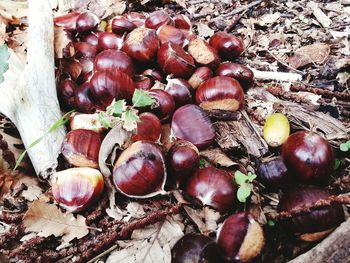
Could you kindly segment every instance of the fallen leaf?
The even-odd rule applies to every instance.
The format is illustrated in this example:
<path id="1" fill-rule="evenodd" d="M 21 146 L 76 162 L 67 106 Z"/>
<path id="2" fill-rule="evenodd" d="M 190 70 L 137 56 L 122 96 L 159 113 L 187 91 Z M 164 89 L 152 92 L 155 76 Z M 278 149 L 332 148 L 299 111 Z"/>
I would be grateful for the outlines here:
<path id="1" fill-rule="evenodd" d="M 23 219 L 23 223 L 25 227 L 25 232 L 36 232 L 39 236 L 46 237 L 53 235 L 57 237 L 61 236 L 63 241 L 68 243 L 75 238 L 81 238 L 87 235 L 89 232 L 88 228 L 85 222 L 85 218 L 78 214 L 76 219 L 71 213 L 62 213 L 56 205 L 52 204 L 45 203 L 40 201 L 34 201 L 29 207 Z"/>
<path id="2" fill-rule="evenodd" d="M 294 55 L 290 57 L 289 58 L 289 62 L 290 66 L 294 68 L 298 68 L 302 67 L 311 63 L 322 64 L 325 62 L 328 57 L 330 53 L 330 46 L 326 44 L 319 43 L 315 43 L 317 44 L 314 44 L 302 47 L 295 51 Z"/>
<path id="3" fill-rule="evenodd" d="M 214 34 L 215 31 L 213 30 L 205 24 L 201 23 L 198 23 L 197 26 L 198 36 L 205 38 L 210 37 Z"/>
<path id="4" fill-rule="evenodd" d="M 54 43 L 55 57 L 59 59 L 62 58 L 63 58 L 64 48 L 65 50 L 70 42 L 71 44 L 71 41 L 68 36 L 67 32 L 65 31 L 63 27 L 54 27 Z M 73 49 L 73 50 L 70 52 L 74 54 L 74 50 L 73 45 L 71 48 Z"/>
<path id="5" fill-rule="evenodd" d="M 219 148 L 215 148 L 213 149 L 205 150 L 200 152 L 200 155 L 205 158 L 210 162 L 215 165 L 218 165 L 224 167 L 230 167 L 238 169 L 243 168 L 240 164 L 233 161 Z"/>
<path id="6" fill-rule="evenodd" d="M 87 5 L 86 0 L 79 0 L 75 1 L 75 9 L 81 11 L 89 11 L 94 13 L 102 19 L 103 19 L 112 15 L 119 15 L 123 13 L 126 9 L 126 5 L 125 1 L 111 0 L 89 0 Z"/>
<path id="7" fill-rule="evenodd" d="M 188 215 L 193 221 L 197 226 L 199 231 L 204 234 L 207 234 L 211 232 L 215 232 L 218 228 L 218 226 L 217 221 L 221 218 L 220 213 L 208 207 L 204 207 L 201 209 L 194 209 L 188 206 L 184 206 L 184 209 Z"/>
<path id="8" fill-rule="evenodd" d="M 130 242 L 126 241 L 117 241 L 117 244 L 123 249 L 117 250 L 111 253 L 106 262 L 111 263 L 117 262 L 120 263 L 151 263 L 155 262 L 160 263 L 171 263 L 171 249 L 177 241 L 179 239 L 183 236 L 184 225 L 181 223 L 181 219 L 176 218 L 175 216 L 171 217 L 169 216 L 163 221 L 146 227 L 142 229 L 138 229 L 133 231 Z"/>
<path id="9" fill-rule="evenodd" d="M 117 220 L 127 222 L 131 220 L 129 219 L 138 219 L 144 216 L 145 212 L 142 205 L 136 202 L 131 202 L 127 205 L 126 209 L 122 209 L 115 205 L 114 208 L 108 208 L 106 209 L 106 213 L 111 217 Z"/>

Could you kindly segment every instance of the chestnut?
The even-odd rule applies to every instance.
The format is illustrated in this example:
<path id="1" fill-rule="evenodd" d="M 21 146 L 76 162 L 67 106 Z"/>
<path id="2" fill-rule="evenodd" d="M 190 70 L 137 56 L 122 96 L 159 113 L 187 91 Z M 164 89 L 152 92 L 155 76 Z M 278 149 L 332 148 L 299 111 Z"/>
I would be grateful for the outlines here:
<path id="1" fill-rule="evenodd" d="M 124 33 L 128 33 L 130 32 L 137 27 L 134 23 L 130 21 L 125 17 L 121 16 L 118 16 L 111 19 L 110 24 L 112 32 L 118 35 L 123 35 Z"/>
<path id="2" fill-rule="evenodd" d="M 148 91 L 149 95 L 155 99 L 157 103 L 156 102 L 156 106 L 152 106 L 150 111 L 157 115 L 159 119 L 163 122 L 168 120 L 171 116 L 175 110 L 175 102 L 173 98 L 170 94 L 163 90 L 159 89 L 150 89 L 152 90 Z"/>
<path id="3" fill-rule="evenodd" d="M 214 142 L 215 136 L 215 130 L 206 112 L 202 109 L 195 105 L 189 104 L 183 106 L 176 110 L 172 118 L 171 127 L 171 131 L 175 138 L 180 139 L 186 140 L 192 143 L 201 150 L 209 146 Z"/>
<path id="4" fill-rule="evenodd" d="M 77 107 L 80 112 L 87 113 L 94 113 L 98 107 L 94 102 L 92 98 L 91 91 L 91 85 L 88 81 L 76 89 L 74 94 L 74 98 L 75 106 Z"/>
<path id="5" fill-rule="evenodd" d="M 133 63 L 131 59 L 125 52 L 117 50 L 109 49 L 110 50 L 105 50 L 99 53 L 96 57 L 94 61 L 94 67 L 95 71 L 108 70 L 119 70 L 125 73 L 131 77 L 133 77 L 134 73 L 134 67 Z"/>
<path id="6" fill-rule="evenodd" d="M 114 34 L 115 33 L 109 32 L 101 32 L 98 36 L 98 42 L 97 47 L 99 51 L 109 49 L 117 49 L 117 50 L 121 49 L 123 42 L 123 38 Z"/>
<path id="7" fill-rule="evenodd" d="M 62 144 L 61 150 L 62 154 L 69 164 L 80 167 L 85 167 L 98 168 L 98 157 L 100 148 L 102 141 L 101 135 L 93 131 L 84 129 L 71 130 L 66 136 Z"/>
<path id="8" fill-rule="evenodd" d="M 235 36 L 227 33 L 225 32 L 216 32 L 210 39 L 209 44 L 216 50 L 220 57 L 224 60 L 233 60 L 237 58 L 244 50 L 244 44 L 241 38 Z"/>
<path id="9" fill-rule="evenodd" d="M 300 131 L 290 135 L 282 147 L 282 155 L 290 173 L 302 183 L 315 184 L 323 184 L 329 179 L 334 167 L 335 159 L 331 146 L 326 140 L 319 135 L 313 132 L 304 131 Z"/>
<path id="10" fill-rule="evenodd" d="M 121 154 L 114 166 L 113 173 L 113 182 L 118 191 L 129 197 L 140 198 L 148 198 L 163 193 L 166 179 L 166 169 L 163 154 L 156 144 L 146 141 L 139 141 L 135 142 L 125 150 Z"/>
<path id="11" fill-rule="evenodd" d="M 103 32 L 97 32 L 95 33 L 93 32 L 87 35 L 82 36 L 81 41 L 88 43 L 93 46 L 97 47 L 98 43 L 98 36 Z"/>
<path id="12" fill-rule="evenodd" d="M 207 205 L 212 207 L 220 212 L 225 212 L 232 211 L 237 201 L 236 196 L 237 188 L 230 173 L 226 172 L 225 170 L 221 170 L 214 167 L 206 167 L 199 170 L 196 174 L 189 178 L 186 187 L 186 193 L 192 197 L 198 199 L 203 205 Z"/>
<path id="13" fill-rule="evenodd" d="M 90 130 L 95 132 L 100 133 L 104 132 L 106 129 L 100 122 L 98 113 L 90 114 L 79 113 L 75 113 L 70 116 L 70 121 L 69 125 L 71 130 L 75 130 L 80 129 Z"/>
<path id="14" fill-rule="evenodd" d="M 197 89 L 203 83 L 211 78 L 212 78 L 213 74 L 212 70 L 210 68 L 206 67 L 201 67 L 197 68 L 188 81 L 190 85 L 191 85 L 193 89 Z"/>
<path id="15" fill-rule="evenodd" d="M 75 52 L 75 57 L 78 58 L 94 58 L 96 54 L 96 47 L 86 42 L 77 42 L 74 44 Z"/>
<path id="16" fill-rule="evenodd" d="M 147 69 L 141 74 L 143 75 L 152 79 L 152 80 L 162 82 L 163 80 L 163 76 L 162 74 L 159 70 L 155 69 Z"/>
<path id="17" fill-rule="evenodd" d="M 218 231 L 217 238 L 217 242 L 220 252 L 223 257 L 225 262 L 248 262 L 254 259 L 260 254 L 265 242 L 263 230 L 260 226 L 249 213 L 244 212 L 240 212 L 232 215 L 228 217 Z"/>
<path id="18" fill-rule="evenodd" d="M 95 72 L 90 81 L 91 85 L 91 93 L 93 97 L 97 100 L 102 108 L 105 108 L 111 104 L 114 99 L 118 100 L 121 99 L 131 100 L 134 92 L 135 88 L 133 81 L 128 75 L 118 70 L 109 71 L 109 70 Z"/>
<path id="19" fill-rule="evenodd" d="M 298 235 L 301 240 L 313 242 L 323 238 L 328 235 L 331 231 L 345 220 L 342 205 L 338 204 L 333 204 L 331 205 L 313 209 L 307 212 L 284 219 L 280 222 L 283 228 L 294 234 Z M 306 206 L 312 205 L 322 199 L 327 199 L 330 195 L 329 191 L 315 186 L 298 186 L 298 187 L 291 189 L 284 193 L 278 204 L 278 212 L 290 212 L 293 210 Z"/>
<path id="20" fill-rule="evenodd" d="M 263 135 L 264 139 L 270 147 L 278 147 L 282 145 L 288 138 L 290 133 L 290 125 L 287 117 L 281 113 L 275 113 L 271 115 L 266 119 L 263 129 Z"/>
<path id="21" fill-rule="evenodd" d="M 70 212 L 78 212 L 86 208 L 93 203 L 95 203 L 103 191 L 104 186 L 104 182 L 103 175 L 97 170 L 92 168 L 86 167 L 82 167 L 80 168 L 73 168 L 61 171 L 53 174 L 51 181 L 52 191 L 53 196 L 57 203 L 63 208 Z"/>
<path id="22" fill-rule="evenodd" d="M 228 77 L 222 76 L 218 76 L 210 79 L 202 84 L 196 91 L 196 103 L 201 107 L 206 110 L 219 110 L 236 111 L 244 107 L 244 92 L 239 83 L 239 82 L 234 79 Z"/>
<path id="23" fill-rule="evenodd" d="M 61 81 L 58 86 L 58 97 L 60 101 L 64 106 L 69 108 L 75 106 L 74 94 L 76 89 L 77 89 L 77 85 L 73 81 L 69 79 L 64 79 L 66 80 Z"/>
<path id="24" fill-rule="evenodd" d="M 144 25 L 146 18 L 144 14 L 139 12 L 130 12 L 126 14 L 125 13 L 124 17 L 129 20 L 129 21 L 133 23 L 138 27 L 140 27 Z"/>
<path id="25" fill-rule="evenodd" d="M 157 30 L 157 29 L 163 25 L 174 25 L 174 22 L 167 13 L 162 10 L 158 10 L 160 11 L 155 11 L 150 14 L 146 19 L 145 22 L 145 26 L 148 28 Z"/>
<path id="26" fill-rule="evenodd" d="M 175 77 L 180 78 L 184 78 L 186 79 L 191 76 L 194 70 L 195 70 L 195 66 L 193 58 L 187 53 L 186 53 L 182 47 L 174 43 L 169 42 L 161 45 L 158 51 L 157 58 L 158 64 L 163 71 L 167 74 L 171 74 Z"/>
<path id="27" fill-rule="evenodd" d="M 140 62 L 152 62 L 157 52 L 159 44 L 159 41 L 156 35 L 156 31 L 148 28 L 139 27 L 130 32 L 127 36 L 123 45 L 122 50 L 128 54 L 132 58 Z"/>
<path id="28" fill-rule="evenodd" d="M 78 61 L 74 59 L 63 59 L 62 61 L 61 59 L 62 65 L 62 71 L 68 74 L 73 81 L 74 79 L 74 81 L 78 79 L 82 72 L 83 68 L 79 61 Z"/>
<path id="29" fill-rule="evenodd" d="M 272 159 L 259 163 L 257 171 L 258 176 L 259 180 L 267 186 L 271 188 L 277 189 L 278 188 L 284 188 L 291 185 L 292 184 L 292 180 L 284 161 L 282 157 L 280 156 L 279 156 Z"/>
<path id="30" fill-rule="evenodd" d="M 155 115 L 149 112 L 140 113 L 139 120 L 137 123 L 137 127 L 136 132 L 132 137 L 132 141 L 138 141 L 145 140 L 155 142 L 159 141 L 161 134 L 161 123 L 158 117 Z"/>
<path id="31" fill-rule="evenodd" d="M 165 88 L 165 91 L 169 93 L 174 99 L 177 108 L 184 105 L 192 103 L 192 100 L 193 90 L 189 83 L 185 80 L 181 79 L 174 78 L 176 79 L 169 79 L 167 84 Z"/>
<path id="32" fill-rule="evenodd" d="M 220 63 L 220 60 L 218 55 L 214 48 L 209 45 L 206 41 L 200 38 L 196 38 L 196 39 L 190 41 L 188 45 L 188 50 L 189 54 L 193 57 L 196 63 L 202 66 L 206 66 L 210 68 L 214 69 L 218 67 Z"/>
<path id="33" fill-rule="evenodd" d="M 161 44 L 163 44 L 167 42 L 171 42 L 176 44 L 180 46 L 183 46 L 186 39 L 185 35 L 183 33 L 180 29 L 176 28 L 173 26 L 167 25 L 163 25 L 157 30 L 157 34 L 158 38 L 159 39 Z"/>
<path id="34" fill-rule="evenodd" d="M 184 30 L 190 30 L 192 26 L 191 25 L 190 19 L 185 15 L 182 14 L 178 14 L 173 17 L 173 20 L 176 28 Z"/>
<path id="35" fill-rule="evenodd" d="M 70 32 L 74 32 L 76 29 L 76 23 L 78 16 L 82 13 L 78 12 L 70 12 L 70 13 L 57 17 L 54 18 L 54 22 L 55 26 L 63 27 L 66 30 Z"/>
<path id="36" fill-rule="evenodd" d="M 178 187 L 181 183 L 185 183 L 187 180 L 189 178 L 196 173 L 199 168 L 199 152 L 196 146 L 189 142 L 184 140 L 178 140 L 173 143 L 168 152 L 167 155 L 168 168 L 172 177 L 175 179 L 177 185 Z"/>
<path id="37" fill-rule="evenodd" d="M 136 90 L 137 89 L 146 90 L 150 90 L 153 86 L 154 85 L 154 81 L 149 77 L 141 75 L 138 75 L 134 76 L 134 81 Z"/>
<path id="38" fill-rule="evenodd" d="M 224 76 L 231 77 L 235 79 L 241 84 L 242 88 L 246 91 L 253 86 L 254 82 L 254 75 L 252 71 L 246 66 L 241 64 L 229 62 L 225 62 L 225 63 L 220 64 L 218 68 L 217 67 L 216 75 L 219 76 Z"/>
<path id="39" fill-rule="evenodd" d="M 221 256 L 217 244 L 213 240 L 206 236 L 200 234 L 190 233 L 185 235 L 180 239 L 177 242 L 172 249 L 171 252 L 172 259 L 171 260 L 172 263 L 183 263 L 187 262 L 192 263 L 213 263 L 220 262 Z"/>
<path id="40" fill-rule="evenodd" d="M 97 27 L 100 21 L 98 17 L 94 14 L 90 12 L 86 12 L 81 14 L 77 17 L 76 24 L 76 30 L 80 33 L 87 33 L 95 30 Z"/>

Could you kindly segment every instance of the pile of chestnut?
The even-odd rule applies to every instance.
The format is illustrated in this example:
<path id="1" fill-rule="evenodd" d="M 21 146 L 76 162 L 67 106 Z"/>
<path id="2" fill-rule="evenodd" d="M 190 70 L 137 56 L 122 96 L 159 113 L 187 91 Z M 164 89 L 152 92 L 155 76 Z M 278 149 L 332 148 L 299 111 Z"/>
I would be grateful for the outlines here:
<path id="1" fill-rule="evenodd" d="M 244 105 L 244 93 L 255 83 L 252 71 L 244 65 L 232 62 L 245 51 L 243 42 L 239 37 L 223 32 L 217 32 L 207 41 L 193 34 L 190 20 L 184 15 L 180 14 L 170 17 L 165 11 L 156 11 L 150 14 L 132 12 L 111 18 L 104 26 L 97 16 L 89 12 L 81 13 L 75 12 L 55 18 L 55 25 L 63 28 L 71 42 L 63 49 L 63 57 L 57 61 L 59 76 L 58 94 L 61 105 L 66 109 L 74 108 L 78 111 L 70 119 L 69 131 L 62 145 L 62 155 L 72 168 L 55 173 L 52 179 L 53 196 L 60 206 L 69 211 L 79 212 L 98 200 L 104 188 L 104 178 L 99 169 L 99 154 L 101 145 L 108 129 L 101 124 L 98 113 L 103 111 L 115 101 L 124 100 L 130 106 L 136 89 L 142 89 L 157 102 L 150 107 L 139 108 L 139 121 L 129 140 L 129 146 L 123 151 L 114 153 L 117 157 L 113 165 L 111 181 L 119 192 L 130 198 L 146 198 L 165 193 L 165 185 L 183 190 L 186 196 L 195 202 L 210 206 L 222 213 L 232 213 L 237 207 L 237 186 L 231 173 L 214 167 L 199 168 L 199 150 L 213 146 L 216 134 L 208 112 L 232 112 L 242 109 Z M 183 236 L 172 250 L 173 262 L 201 262 L 205 260 L 216 263 L 220 257 L 227 262 L 240 261 L 247 262 L 258 256 L 264 244 L 264 235 L 261 227 L 249 213 L 241 212 L 229 216 L 218 231 L 216 243 L 204 235 L 191 234 Z M 285 181 L 284 174 L 307 183 L 313 183 L 330 175 L 334 159 L 329 144 L 317 135 L 303 132 L 294 134 L 289 137 L 282 150 L 283 164 L 281 176 L 276 185 Z M 334 206 L 316 210 L 288 221 L 288 227 L 296 233 L 316 233 L 331 229 L 342 221 L 341 207 Z M 328 196 L 326 190 L 309 186 L 283 196 L 279 208 L 282 212 Z M 172 146 L 161 145 L 164 124 L 170 124 L 173 141 Z M 265 163 L 266 174 L 270 175 L 269 163 Z"/>

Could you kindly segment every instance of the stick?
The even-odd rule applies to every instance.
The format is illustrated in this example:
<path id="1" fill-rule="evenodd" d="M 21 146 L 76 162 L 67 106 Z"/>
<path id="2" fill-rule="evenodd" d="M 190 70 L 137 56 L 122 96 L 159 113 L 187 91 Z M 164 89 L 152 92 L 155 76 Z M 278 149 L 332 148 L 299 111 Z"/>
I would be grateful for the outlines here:
<path id="1" fill-rule="evenodd" d="M 310 1 L 307 5 L 312 11 L 313 14 L 318 22 L 325 28 L 329 28 L 332 22 L 332 21 L 318 6 L 318 4 L 312 1 Z"/>
<path id="2" fill-rule="evenodd" d="M 29 0 L 28 19 L 29 26 L 28 33 L 27 64 L 24 64 L 20 58 L 10 50 L 11 55 L 9 61 L 10 68 L 5 74 L 5 80 L 0 86 L 1 93 L 0 100 L 0 111 L 8 117 L 15 124 L 28 151 L 28 154 L 38 176 L 43 179 L 47 179 L 54 171 L 58 163 L 57 159 L 64 136 L 65 132 L 63 126 L 48 135 L 35 147 L 28 149 L 29 145 L 44 134 L 61 116 L 56 92 L 54 70 L 54 49 L 53 45 L 54 37 L 53 17 L 49 1 L 45 0 Z"/>
<path id="3" fill-rule="evenodd" d="M 253 72 L 256 79 L 264 80 L 268 80 L 283 81 L 292 82 L 301 81 L 302 79 L 302 75 L 295 73 L 278 72 L 270 71 L 263 71 L 257 70 L 253 68 L 249 67 Z"/>

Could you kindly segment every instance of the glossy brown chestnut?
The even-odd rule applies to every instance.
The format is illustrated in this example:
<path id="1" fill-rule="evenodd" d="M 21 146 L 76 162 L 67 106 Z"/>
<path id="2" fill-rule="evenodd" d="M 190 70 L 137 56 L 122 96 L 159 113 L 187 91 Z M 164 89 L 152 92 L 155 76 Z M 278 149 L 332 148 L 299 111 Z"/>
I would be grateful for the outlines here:
<path id="1" fill-rule="evenodd" d="M 150 78 L 155 81 L 163 82 L 163 76 L 161 72 L 159 70 L 155 69 L 147 69 L 141 74 L 143 75 Z"/>
<path id="2" fill-rule="evenodd" d="M 94 113 L 98 107 L 95 103 L 92 98 L 91 91 L 91 85 L 88 81 L 76 89 L 75 92 L 74 97 L 75 105 L 80 112 L 87 113 Z"/>
<path id="3" fill-rule="evenodd" d="M 155 99 L 157 103 L 156 104 L 156 105 L 151 107 L 150 111 L 154 113 L 162 122 L 169 120 L 169 119 L 175 110 L 176 106 L 175 107 L 175 102 L 173 98 L 170 94 L 163 90 L 159 89 L 150 89 L 152 90 L 148 91 L 149 95 Z"/>
<path id="4" fill-rule="evenodd" d="M 202 66 L 206 66 L 210 68 L 215 69 L 219 66 L 220 62 L 220 59 L 215 49 L 209 45 L 206 41 L 200 38 L 196 38 L 196 39 L 190 41 L 188 45 L 188 50 L 189 54 L 193 57 L 196 63 Z"/>
<path id="5" fill-rule="evenodd" d="M 301 131 L 291 134 L 282 147 L 282 155 L 289 171 L 294 178 L 301 182 L 311 184 L 321 184 L 327 182 L 333 171 L 335 161 L 333 152 L 331 146 L 326 140 L 316 133 L 305 131 Z"/>
<path id="6" fill-rule="evenodd" d="M 81 40 L 84 42 L 88 43 L 94 46 L 97 46 L 98 44 L 98 36 L 103 32 L 92 32 L 92 33 L 82 36 Z"/>
<path id="7" fill-rule="evenodd" d="M 203 83 L 211 78 L 212 78 L 213 74 L 212 70 L 210 68 L 206 67 L 201 67 L 197 68 L 188 81 L 190 85 L 191 85 L 193 89 L 197 89 Z"/>
<path id="8" fill-rule="evenodd" d="M 110 23 L 112 32 L 118 35 L 122 35 L 130 32 L 137 27 L 134 23 L 130 21 L 125 17 L 121 16 L 113 17 Z"/>
<path id="9" fill-rule="evenodd" d="M 82 167 L 80 168 L 73 168 L 58 172 L 53 175 L 51 180 L 52 192 L 54 199 L 58 202 L 60 206 L 70 212 L 78 212 L 86 208 L 91 204 L 96 202 L 103 191 L 104 186 L 104 182 L 103 175 L 97 170 L 92 168 L 86 167 Z"/>
<path id="10" fill-rule="evenodd" d="M 158 51 L 157 58 L 158 64 L 163 71 L 167 74 L 171 74 L 175 77 L 180 78 L 184 78 L 186 79 L 191 76 L 194 70 L 195 70 L 195 66 L 193 58 L 187 53 L 186 53 L 182 47 L 174 43 L 168 42 L 169 43 L 162 44 Z"/>
<path id="11" fill-rule="evenodd" d="M 109 32 L 101 32 L 98 36 L 98 43 L 97 48 L 99 51 L 109 49 L 117 49 L 117 50 L 121 49 L 121 48 L 123 44 L 123 38 L 114 34 L 115 33 Z"/>
<path id="12" fill-rule="evenodd" d="M 138 75 L 134 76 L 134 81 L 136 90 L 137 89 L 145 90 L 149 90 L 153 87 L 154 83 L 154 80 L 149 77 L 142 75 Z"/>
<path id="13" fill-rule="evenodd" d="M 182 263 L 186 262 L 191 263 L 214 263 L 221 262 L 221 256 L 218 249 L 217 245 L 213 240 L 206 236 L 200 234 L 190 233 L 187 234 L 177 241 L 171 252 L 172 257 L 171 262 L 174 263 Z"/>
<path id="14" fill-rule="evenodd" d="M 216 72 L 217 77 L 218 76 L 224 76 L 231 77 L 235 79 L 241 84 L 242 88 L 246 91 L 251 87 L 253 86 L 254 82 L 254 75 L 252 71 L 247 67 L 244 65 L 236 63 L 228 62 L 227 62 L 220 64 Z"/>
<path id="15" fill-rule="evenodd" d="M 91 93 L 94 99 L 99 102 L 99 104 L 104 108 L 108 106 L 112 103 L 113 99 L 119 100 L 120 99 L 125 99 L 130 101 L 133 95 L 135 88 L 133 81 L 128 75 L 118 70 L 111 71 L 109 70 L 107 71 L 103 71 L 95 72 L 90 81 L 91 85 Z"/>
<path id="16" fill-rule="evenodd" d="M 198 173 L 189 178 L 186 187 L 186 193 L 195 198 L 199 200 L 203 205 L 207 205 L 212 207 L 220 212 L 225 212 L 232 211 L 237 201 L 236 196 L 237 188 L 234 183 L 232 175 L 225 171 L 212 167 L 206 167 L 201 169 L 200 169 Z"/>
<path id="17" fill-rule="evenodd" d="M 204 110 L 197 106 L 196 105 L 188 104 L 177 109 L 174 114 L 172 119 L 171 126 L 172 133 L 175 138 L 189 141 L 199 148 L 199 149 L 203 149 L 209 146 L 214 142 L 215 136 L 215 130 L 207 114 Z"/>
<path id="18" fill-rule="evenodd" d="M 225 32 L 217 32 L 211 37 L 209 42 L 212 47 L 216 50 L 220 57 L 224 60 L 232 60 L 238 57 L 244 50 L 244 44 L 241 38 L 235 36 L 227 33 Z"/>
<path id="19" fill-rule="evenodd" d="M 168 169 L 171 175 L 175 180 L 178 187 L 181 183 L 186 183 L 187 180 L 198 171 L 199 167 L 199 152 L 196 146 L 189 142 L 184 140 L 176 140 L 172 145 L 167 154 Z"/>
<path id="20" fill-rule="evenodd" d="M 82 129 L 78 129 L 69 132 L 65 137 L 64 142 L 63 140 L 61 151 L 65 159 L 72 165 L 80 167 L 85 167 L 98 168 L 98 159 L 99 151 L 102 141 L 101 135 L 93 131 L 89 130 Z"/>
<path id="21" fill-rule="evenodd" d="M 217 242 L 220 252 L 224 259 L 224 262 L 249 262 L 255 258 L 260 254 L 265 242 L 263 230 L 260 225 L 256 222 L 250 214 L 243 212 L 232 215 L 226 219 L 221 227 L 218 231 L 217 238 Z"/>
<path id="22" fill-rule="evenodd" d="M 138 27 L 140 27 L 144 25 L 146 18 L 144 14 L 139 12 L 130 12 L 124 15 L 129 21 L 133 23 Z"/>
<path id="23" fill-rule="evenodd" d="M 123 45 L 122 50 L 128 54 L 132 58 L 140 62 L 152 62 L 157 52 L 159 44 L 159 41 L 156 35 L 156 31 L 148 28 L 139 27 L 130 32 L 127 36 Z"/>
<path id="24" fill-rule="evenodd" d="M 183 46 L 186 39 L 185 35 L 184 34 L 181 30 L 170 25 L 163 25 L 157 30 L 157 34 L 158 38 L 159 39 L 161 44 L 163 44 L 167 42 L 171 42 L 176 44 L 180 46 Z"/>
<path id="25" fill-rule="evenodd" d="M 75 57 L 79 59 L 80 58 L 93 58 L 97 55 L 96 54 L 97 51 L 95 46 L 90 44 L 86 42 L 77 42 L 74 44 L 75 52 Z"/>
<path id="26" fill-rule="evenodd" d="M 100 123 L 99 119 L 99 115 L 98 113 L 90 114 L 79 113 L 75 113 L 70 116 L 70 120 L 69 125 L 71 130 L 75 130 L 82 129 L 89 130 L 93 131 L 97 133 L 101 133 L 105 131 L 107 129 Z"/>
<path id="27" fill-rule="evenodd" d="M 267 186 L 274 189 L 279 188 L 284 188 L 288 187 L 292 185 L 292 180 L 282 157 L 278 156 L 279 157 L 273 158 L 273 159 L 261 162 L 258 166 L 258 175 L 259 181 L 260 181 Z"/>
<path id="28" fill-rule="evenodd" d="M 145 112 L 141 114 L 140 113 L 139 120 L 137 123 L 137 127 L 136 132 L 132 137 L 132 141 L 136 142 L 137 141 L 141 141 L 143 140 L 155 142 L 159 141 L 161 134 L 161 123 L 158 117 L 155 115 L 149 112 Z"/>
<path id="29" fill-rule="evenodd" d="M 239 82 L 234 79 L 228 77 L 222 76 L 217 76 L 219 77 L 214 77 L 203 83 L 196 91 L 196 103 L 204 109 L 207 110 L 219 110 L 236 111 L 240 109 L 244 106 L 244 92 L 239 83 Z"/>
<path id="30" fill-rule="evenodd" d="M 94 14 L 90 12 L 86 12 L 81 14 L 77 17 L 76 24 L 76 30 L 80 33 L 88 33 L 95 30 L 97 27 L 100 21 L 98 17 Z"/>
<path id="31" fill-rule="evenodd" d="M 301 240 L 313 242 L 325 237 L 336 227 L 345 220 L 343 208 L 340 204 L 333 204 L 328 206 L 317 208 L 305 213 L 285 219 L 280 222 L 283 228 L 294 234 L 298 235 Z M 314 204 L 322 199 L 327 199 L 330 195 L 328 190 L 313 186 L 300 186 L 289 190 L 283 195 L 278 204 L 278 211 L 280 212 L 284 211 L 289 212 L 295 209 Z"/>
<path id="32" fill-rule="evenodd" d="M 162 10 L 158 11 L 156 11 L 152 13 L 146 18 L 145 22 L 145 26 L 148 28 L 157 30 L 157 29 L 163 25 L 174 25 L 174 22 L 168 14 Z"/>
<path id="33" fill-rule="evenodd" d="M 137 141 L 122 152 L 115 165 L 113 171 L 113 181 L 118 191 L 129 197 L 140 198 L 148 198 L 159 194 L 164 193 L 164 187 L 166 179 L 166 169 L 163 154 L 156 144 L 145 141 Z"/>
<path id="34" fill-rule="evenodd" d="M 173 17 L 173 18 L 175 25 L 176 28 L 184 30 L 190 30 L 192 26 L 191 25 L 190 19 L 185 15 L 181 14 L 178 14 Z"/>
<path id="35" fill-rule="evenodd" d="M 94 61 L 94 67 L 95 71 L 110 70 L 115 71 L 113 70 L 117 70 L 121 71 L 125 73 L 131 77 L 133 77 L 134 73 L 134 66 L 132 60 L 125 52 L 117 50 L 109 49 L 110 50 L 105 50 L 99 53 L 96 57 Z"/>
<path id="36" fill-rule="evenodd" d="M 56 17 L 55 16 L 54 23 L 57 26 L 62 27 L 66 30 L 72 32 L 76 30 L 76 23 L 78 16 L 82 13 L 78 12 L 71 12 L 67 14 L 62 16 Z"/>
<path id="37" fill-rule="evenodd" d="M 77 88 L 77 86 L 72 80 L 68 79 L 61 81 L 58 87 L 58 97 L 61 103 L 65 106 L 69 108 L 75 106 L 74 93 Z"/>
<path id="38" fill-rule="evenodd" d="M 193 90 L 189 83 L 185 80 L 176 78 L 177 79 L 169 79 L 167 84 L 165 88 L 165 91 L 169 93 L 173 98 L 175 102 L 177 108 L 186 104 L 188 104 L 192 103 L 193 91 Z"/>
<path id="39" fill-rule="evenodd" d="M 62 71 L 68 74 L 73 81 L 74 79 L 74 81 L 78 79 L 82 72 L 83 68 L 79 61 L 78 61 L 74 59 L 63 59 L 62 61 L 61 59 L 62 67 Z"/>

